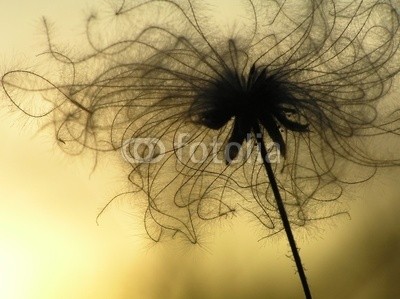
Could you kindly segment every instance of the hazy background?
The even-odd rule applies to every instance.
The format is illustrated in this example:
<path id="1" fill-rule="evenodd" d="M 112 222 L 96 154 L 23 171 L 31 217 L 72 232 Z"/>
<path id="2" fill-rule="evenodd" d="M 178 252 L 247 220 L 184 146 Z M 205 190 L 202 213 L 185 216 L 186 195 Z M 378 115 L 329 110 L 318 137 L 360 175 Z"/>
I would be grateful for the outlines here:
<path id="1" fill-rule="evenodd" d="M 95 173 L 90 176 L 91 159 L 69 157 L 59 151 L 48 131 L 34 136 L 38 125 L 33 121 L 28 121 L 19 114 L 9 112 L 9 107 L 1 93 L 0 134 L 0 299 L 93 298 L 113 298 L 118 299 L 141 298 L 301 298 L 301 287 L 291 260 L 286 256 L 289 252 L 284 236 L 258 243 L 255 235 L 261 228 L 243 218 L 225 222 L 206 237 L 202 248 L 190 246 L 178 241 L 154 246 L 145 239 L 141 222 L 130 217 L 134 212 L 122 207 L 112 207 L 97 227 L 95 217 L 105 202 L 120 191 L 119 186 L 124 184 L 125 175 L 111 159 L 103 161 Z M 348 203 L 352 220 L 345 218 L 311 227 L 309 237 L 297 236 L 310 285 L 315 298 L 400 298 L 398 283 L 400 276 L 400 203 L 399 172 L 387 171 L 354 193 L 362 199 Z M 0 0 L 0 71 L 33 64 L 34 56 L 43 49 L 44 39 L 41 18 L 44 14 L 55 24 L 54 31 L 58 39 L 69 39 L 84 32 L 85 18 L 101 1 L 63 0 L 20 1 Z"/>

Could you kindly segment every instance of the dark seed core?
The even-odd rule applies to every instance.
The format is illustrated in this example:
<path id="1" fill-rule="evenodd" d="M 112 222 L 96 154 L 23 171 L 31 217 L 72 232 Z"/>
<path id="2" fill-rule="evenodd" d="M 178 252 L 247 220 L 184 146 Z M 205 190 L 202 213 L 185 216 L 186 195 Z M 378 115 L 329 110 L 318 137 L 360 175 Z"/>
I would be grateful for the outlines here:
<path id="1" fill-rule="evenodd" d="M 277 76 L 269 74 L 267 68 L 258 68 L 253 64 L 246 77 L 233 70 L 227 70 L 216 80 L 212 81 L 209 85 L 199 91 L 194 102 L 190 108 L 190 112 L 195 122 L 211 129 L 217 130 L 223 127 L 230 120 L 234 117 L 234 125 L 227 145 L 233 144 L 237 146 L 228 146 L 224 156 L 227 164 L 236 158 L 239 149 L 249 134 L 254 133 L 260 125 L 265 129 L 272 141 L 279 145 L 281 154 L 285 157 L 286 147 L 280 128 L 296 132 L 308 132 L 308 124 L 303 124 L 296 120 L 290 119 L 290 115 L 298 115 L 301 111 L 301 100 L 292 95 L 289 85 Z"/>

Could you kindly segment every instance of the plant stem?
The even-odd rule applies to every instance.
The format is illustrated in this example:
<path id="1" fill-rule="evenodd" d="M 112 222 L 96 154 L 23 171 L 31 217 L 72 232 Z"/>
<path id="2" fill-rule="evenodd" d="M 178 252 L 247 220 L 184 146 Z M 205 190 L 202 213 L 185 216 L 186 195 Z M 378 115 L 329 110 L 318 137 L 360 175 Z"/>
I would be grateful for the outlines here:
<path id="1" fill-rule="evenodd" d="M 266 170 L 270 184 L 272 188 L 277 205 L 280 216 L 282 220 L 283 225 L 294 259 L 297 268 L 304 292 L 306 299 L 312 299 L 311 293 L 307 281 L 304 269 L 301 260 L 299 253 L 291 228 L 281 195 L 280 194 L 273 170 L 269 162 L 268 155 L 261 132 L 259 126 L 254 128 L 254 132 L 256 136 L 256 140 L 260 150 L 260 153 L 262 157 L 264 166 Z"/>

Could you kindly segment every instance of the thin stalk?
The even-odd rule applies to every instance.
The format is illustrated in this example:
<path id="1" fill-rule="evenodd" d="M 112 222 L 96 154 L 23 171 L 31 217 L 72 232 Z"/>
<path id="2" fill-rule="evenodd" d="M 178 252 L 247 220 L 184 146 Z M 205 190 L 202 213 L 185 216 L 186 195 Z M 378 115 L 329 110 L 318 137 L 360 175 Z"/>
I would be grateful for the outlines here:
<path id="1" fill-rule="evenodd" d="M 254 132 L 256 136 L 256 140 L 262 157 L 264 166 L 266 170 L 269 181 L 272 188 L 279 212 L 288 241 L 292 252 L 297 269 L 299 275 L 306 299 L 312 299 L 311 292 L 309 286 L 307 282 L 306 276 L 301 260 L 299 253 L 291 228 L 281 195 L 280 194 L 277 182 L 276 181 L 275 176 L 268 158 L 268 154 L 265 146 L 261 131 L 258 125 L 254 128 Z"/>

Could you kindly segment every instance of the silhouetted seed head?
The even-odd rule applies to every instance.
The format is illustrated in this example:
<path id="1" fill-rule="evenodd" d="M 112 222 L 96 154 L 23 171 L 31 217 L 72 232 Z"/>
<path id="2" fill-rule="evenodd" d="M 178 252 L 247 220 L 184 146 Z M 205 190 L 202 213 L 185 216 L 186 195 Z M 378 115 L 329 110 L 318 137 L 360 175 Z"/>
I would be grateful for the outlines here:
<path id="1" fill-rule="evenodd" d="M 86 50 L 80 43 L 77 55 L 63 53 L 50 36 L 47 24 L 49 63 L 54 62 L 45 75 L 19 69 L 3 75 L 2 84 L 7 97 L 27 115 L 36 117 L 49 116 L 61 148 L 76 155 L 89 148 L 95 152 L 118 151 L 128 163 L 123 164 L 130 169 L 128 197 L 135 207 L 142 207 L 146 231 L 154 241 L 180 234 L 195 244 L 198 240 L 197 228 L 206 220 L 213 220 L 242 211 L 250 212 L 268 231 L 265 236 L 282 231 L 281 219 L 257 147 L 256 133 L 261 133 L 291 223 L 297 227 L 344 212 L 339 202 L 346 187 L 372 178 L 379 168 L 400 165 L 398 151 L 392 150 L 400 131 L 399 104 L 387 97 L 394 77 L 399 73 L 400 51 L 399 16 L 390 1 L 374 0 L 337 1 L 329 0 L 271 0 L 267 1 L 249 0 L 227 1 L 232 13 L 224 20 L 220 1 L 192 0 L 147 0 L 141 1 L 125 1 L 106 16 L 106 9 L 87 19 Z M 44 108 L 36 110 L 41 100 Z"/>

